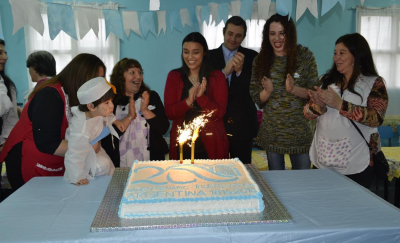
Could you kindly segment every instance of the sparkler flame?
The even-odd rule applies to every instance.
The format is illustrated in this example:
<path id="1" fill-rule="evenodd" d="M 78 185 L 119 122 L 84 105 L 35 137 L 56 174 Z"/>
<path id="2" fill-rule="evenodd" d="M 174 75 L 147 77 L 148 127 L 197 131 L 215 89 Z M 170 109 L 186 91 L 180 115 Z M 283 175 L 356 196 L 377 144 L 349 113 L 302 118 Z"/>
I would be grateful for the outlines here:
<path id="1" fill-rule="evenodd" d="M 179 144 L 183 144 L 190 138 L 192 131 L 192 130 L 189 124 L 183 124 L 183 128 L 182 129 L 179 125 L 178 128 L 178 138 L 177 140 Z"/>

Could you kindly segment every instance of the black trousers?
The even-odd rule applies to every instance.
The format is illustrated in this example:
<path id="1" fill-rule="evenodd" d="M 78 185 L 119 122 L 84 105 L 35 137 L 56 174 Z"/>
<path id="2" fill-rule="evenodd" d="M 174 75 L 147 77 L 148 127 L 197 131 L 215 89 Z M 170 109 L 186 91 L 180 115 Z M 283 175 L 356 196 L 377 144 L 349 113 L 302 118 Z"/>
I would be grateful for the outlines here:
<path id="1" fill-rule="evenodd" d="M 14 192 L 19 188 L 25 184 L 24 180 L 23 180 L 21 168 L 22 160 L 22 142 L 16 144 L 9 152 L 6 158 L 5 157 L 6 167 L 7 177 L 9 181 L 12 188 L 12 192 Z"/>
<path id="2" fill-rule="evenodd" d="M 363 171 L 359 173 L 350 175 L 346 175 L 348 178 L 354 181 L 359 184 L 368 189 L 370 189 L 371 184 L 375 176 L 375 172 L 373 167 L 369 166 L 367 166 L 367 168 Z"/>
<path id="3" fill-rule="evenodd" d="M 228 135 L 229 143 L 229 148 L 230 158 L 239 158 L 242 163 L 245 164 L 251 164 L 251 158 L 253 143 L 253 138 L 244 140 L 233 139 L 229 136 Z"/>

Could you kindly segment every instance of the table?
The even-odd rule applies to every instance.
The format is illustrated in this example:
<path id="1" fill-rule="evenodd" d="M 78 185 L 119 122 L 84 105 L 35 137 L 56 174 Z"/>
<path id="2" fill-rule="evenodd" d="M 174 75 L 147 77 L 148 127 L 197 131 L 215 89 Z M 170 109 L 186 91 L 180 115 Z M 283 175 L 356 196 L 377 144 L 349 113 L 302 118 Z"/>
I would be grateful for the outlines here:
<path id="1" fill-rule="evenodd" d="M 388 161 L 390 168 L 388 175 L 388 180 L 390 181 L 394 178 L 396 178 L 395 191 L 395 196 L 394 205 L 398 207 L 400 207 L 400 147 L 382 147 L 381 149 L 385 155 Z M 387 188 L 384 189 L 387 190 Z"/>
<path id="2" fill-rule="evenodd" d="M 111 178 L 107 176 L 94 178 L 89 185 L 80 187 L 65 183 L 61 177 L 50 177 L 34 178 L 0 204 L 0 241 L 29 242 L 123 242 L 188 242 L 192 243 L 201 242 L 294 242 L 397 242 L 400 238 L 400 210 L 334 171 L 326 169 L 317 170 L 286 171 L 263 171 L 263 175 L 294 219 L 294 223 L 282 224 L 244 225 L 194 228 L 106 232 L 90 233 L 90 226 Z"/>

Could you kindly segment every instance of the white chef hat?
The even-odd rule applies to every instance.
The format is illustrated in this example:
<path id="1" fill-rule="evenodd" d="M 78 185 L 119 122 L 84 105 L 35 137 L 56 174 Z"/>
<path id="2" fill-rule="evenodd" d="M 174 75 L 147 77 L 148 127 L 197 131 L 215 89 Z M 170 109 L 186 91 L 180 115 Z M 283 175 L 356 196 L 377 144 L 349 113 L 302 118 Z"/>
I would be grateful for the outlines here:
<path id="1" fill-rule="evenodd" d="M 103 97 L 103 95 L 107 93 L 112 87 L 114 94 L 116 94 L 116 90 L 114 85 L 112 85 L 103 77 L 96 77 L 86 82 L 78 89 L 77 96 L 80 104 L 85 105 L 83 104 L 88 104 L 96 101 Z"/>

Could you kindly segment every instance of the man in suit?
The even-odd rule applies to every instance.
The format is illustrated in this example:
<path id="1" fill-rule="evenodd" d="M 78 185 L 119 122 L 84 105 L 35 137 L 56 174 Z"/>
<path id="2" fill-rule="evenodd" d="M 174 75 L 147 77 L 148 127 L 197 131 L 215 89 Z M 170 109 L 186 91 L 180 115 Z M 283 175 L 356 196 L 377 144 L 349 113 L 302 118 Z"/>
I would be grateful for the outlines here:
<path id="1" fill-rule="evenodd" d="M 226 114 L 224 117 L 224 122 L 226 130 L 230 143 L 230 158 L 238 157 L 243 163 L 251 164 L 251 156 L 253 141 L 257 134 L 258 130 L 257 108 L 251 98 L 249 90 L 253 60 L 258 53 L 256 51 L 241 47 L 241 44 L 246 35 L 247 28 L 246 23 L 240 16 L 234 16 L 227 20 L 225 27 L 223 28 L 224 42 L 220 47 L 209 52 L 210 59 L 210 64 L 212 68 L 221 70 L 225 75 L 229 87 L 228 104 Z"/>

